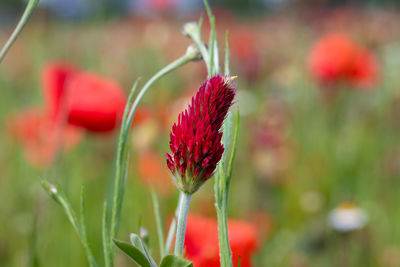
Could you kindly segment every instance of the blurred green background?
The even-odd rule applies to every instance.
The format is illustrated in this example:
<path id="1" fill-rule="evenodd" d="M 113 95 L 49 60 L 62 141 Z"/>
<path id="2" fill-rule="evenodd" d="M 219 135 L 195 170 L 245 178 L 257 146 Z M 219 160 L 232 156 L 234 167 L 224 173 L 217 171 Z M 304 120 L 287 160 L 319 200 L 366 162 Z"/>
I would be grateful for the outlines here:
<path id="1" fill-rule="evenodd" d="M 213 1 L 219 35 L 229 29 L 232 54 L 232 73 L 238 75 L 239 92 L 237 102 L 242 114 L 240 137 L 229 202 L 229 216 L 254 223 L 260 233 L 260 246 L 254 257 L 254 266 L 400 266 L 400 193 L 400 126 L 400 18 L 398 1 L 224 1 Z M 7 130 L 6 124 L 10 113 L 43 103 L 40 79 L 41 68 L 49 61 L 66 61 L 79 67 L 116 80 L 128 92 L 134 80 L 139 77 L 145 80 L 168 63 L 183 54 L 190 40 L 180 34 L 183 23 L 204 14 L 201 3 L 195 2 L 166 10 L 144 8 L 126 2 L 103 1 L 92 10 L 92 5 L 71 6 L 71 13 L 45 0 L 0 66 L 0 262 L 0 266 L 87 266 L 81 244 L 62 210 L 41 190 L 39 178 L 45 178 L 60 185 L 77 210 L 81 185 L 86 187 L 88 214 L 89 238 L 94 247 L 97 258 L 101 258 L 101 215 L 103 203 L 113 178 L 117 133 L 106 135 L 87 134 L 78 146 L 63 155 L 50 168 L 36 168 L 26 159 L 21 146 Z M 142 178 L 150 172 L 148 167 L 140 167 L 141 157 L 150 151 L 159 157 L 159 162 L 153 162 L 165 174 L 164 153 L 168 151 L 169 129 L 185 101 L 205 78 L 206 71 L 203 62 L 191 63 L 158 82 L 145 97 L 143 104 L 150 113 L 149 119 L 134 126 L 132 130 L 130 167 L 123 208 L 119 238 L 127 240 L 130 232 L 137 232 L 140 223 L 149 230 L 152 249 L 156 255 L 157 247 L 152 206 L 149 190 Z M 335 99 L 327 99 L 321 91 L 325 89 L 312 79 L 307 66 L 307 57 L 313 43 L 324 33 L 344 31 L 373 52 L 378 59 L 380 70 L 379 84 L 369 91 L 351 90 L 348 85 L 342 85 Z M 368 221 L 364 229 L 346 234 L 336 232 L 328 222 L 328 213 L 345 201 L 350 201 L 368 213 Z M 23 1 L 0 0 L 0 19 L 0 43 L 4 44 L 23 8 Z M 214 217 L 213 183 L 212 179 L 193 197 L 192 211 Z M 159 193 L 163 217 L 166 223 L 174 211 L 178 194 L 172 187 Z M 117 251 L 117 266 L 129 266 L 130 262 Z"/>

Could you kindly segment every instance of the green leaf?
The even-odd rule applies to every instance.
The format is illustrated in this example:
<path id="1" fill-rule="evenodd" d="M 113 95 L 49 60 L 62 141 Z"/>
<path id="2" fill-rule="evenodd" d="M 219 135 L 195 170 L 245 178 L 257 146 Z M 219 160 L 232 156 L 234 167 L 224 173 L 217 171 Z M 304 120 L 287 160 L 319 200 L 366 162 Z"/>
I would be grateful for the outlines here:
<path id="1" fill-rule="evenodd" d="M 47 181 L 43 179 L 41 181 L 42 188 L 60 205 L 67 216 L 72 225 L 78 234 L 79 235 L 81 234 L 79 225 L 77 217 L 70 203 L 63 193 L 61 189 L 51 184 Z"/>
<path id="2" fill-rule="evenodd" d="M 42 179 L 41 184 L 43 188 L 62 208 L 72 225 L 78 235 L 79 238 L 84 247 L 90 266 L 97 266 L 96 262 L 88 242 L 86 235 L 86 231 L 84 226 L 80 225 L 75 212 L 73 209 L 71 204 L 60 188 L 57 187 L 51 184 L 46 180 Z M 84 211 L 83 189 L 81 192 L 81 213 L 83 217 Z M 84 218 L 80 218 L 83 220 L 81 221 L 84 225 Z"/>
<path id="3" fill-rule="evenodd" d="M 223 160 L 225 166 L 228 165 L 227 158 L 227 153 L 230 147 L 231 142 L 232 124 L 232 114 L 229 110 L 223 124 L 223 134 L 222 138 L 224 149 L 222 160 Z"/>
<path id="4" fill-rule="evenodd" d="M 240 119 L 240 115 L 239 110 L 237 110 L 236 117 L 235 127 L 234 132 L 232 147 L 231 155 L 228 166 L 227 167 L 227 184 L 229 185 L 232 175 L 233 163 L 235 158 L 237 146 L 238 136 Z"/>
<path id="5" fill-rule="evenodd" d="M 209 49 L 210 53 L 209 51 L 210 59 L 209 57 L 210 62 L 209 63 L 210 68 L 209 71 L 209 77 L 211 77 L 219 73 L 219 58 L 217 41 L 216 39 L 215 18 L 212 13 L 209 5 L 207 1 L 208 0 L 203 0 L 209 20 L 211 29 L 210 28 Z"/>
<path id="6" fill-rule="evenodd" d="M 159 244 L 160 253 L 160 257 L 163 257 L 164 255 L 164 230 L 162 225 L 162 221 L 160 212 L 159 203 L 157 196 L 153 188 L 151 188 L 151 192 L 153 203 L 154 213 L 156 222 L 157 232 Z"/>
<path id="7" fill-rule="evenodd" d="M 141 238 L 140 237 L 140 236 L 134 233 L 132 233 L 131 232 L 130 237 L 131 244 L 141 251 L 145 256 L 152 267 L 157 267 L 157 265 L 154 260 L 151 256 L 145 244 Z"/>
<path id="8" fill-rule="evenodd" d="M 106 267 L 111 267 L 112 265 L 112 252 L 110 245 L 111 243 L 110 236 L 108 231 L 109 227 L 107 217 L 108 206 L 107 205 L 107 201 L 105 201 L 104 204 L 103 208 L 102 221 L 102 232 L 103 250 L 105 266 Z"/>
<path id="9" fill-rule="evenodd" d="M 116 240 L 117 239 L 113 239 L 114 244 L 128 256 L 135 262 L 140 266 L 145 267 L 151 267 L 151 265 L 147 258 L 142 252 L 142 251 L 128 243 Z"/>
<path id="10" fill-rule="evenodd" d="M 193 267 L 193 263 L 186 259 L 173 255 L 168 255 L 164 257 L 161 262 L 160 267 Z"/>

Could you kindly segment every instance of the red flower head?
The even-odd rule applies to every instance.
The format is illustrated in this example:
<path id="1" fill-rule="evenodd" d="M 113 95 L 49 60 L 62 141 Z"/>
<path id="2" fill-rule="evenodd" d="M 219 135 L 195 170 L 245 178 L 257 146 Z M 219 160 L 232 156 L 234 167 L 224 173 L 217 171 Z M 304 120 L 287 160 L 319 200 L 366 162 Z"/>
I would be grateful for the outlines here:
<path id="1" fill-rule="evenodd" d="M 189 214 L 187 221 L 187 224 L 185 240 L 185 249 L 186 257 L 193 262 L 195 267 L 219 267 L 220 265 L 218 242 L 218 230 L 217 220 L 193 214 Z M 233 266 L 238 266 L 239 258 L 240 257 L 242 267 L 251 267 L 251 256 L 258 247 L 257 232 L 255 227 L 251 224 L 244 222 L 230 219 L 228 222 L 228 227 L 229 237 L 233 260 Z"/>
<path id="2" fill-rule="evenodd" d="M 342 81 L 358 86 L 367 87 L 376 84 L 378 77 L 378 65 L 373 54 L 353 41 L 350 37 L 344 34 L 334 33 L 321 38 L 312 48 L 309 58 L 309 64 L 312 75 L 319 81 L 323 83 L 330 83 Z"/>
<path id="3" fill-rule="evenodd" d="M 106 132 L 111 131 L 115 128 L 122 117 L 126 99 L 123 91 L 118 84 L 113 81 L 100 77 L 95 74 L 80 71 L 70 66 L 63 64 L 52 64 L 43 69 L 42 79 L 48 112 L 54 118 L 66 118 L 69 124 L 79 126 L 93 132 Z"/>
<path id="4" fill-rule="evenodd" d="M 207 80 L 199 89 L 195 96 L 192 98 L 191 103 L 187 109 L 178 116 L 178 124 L 174 124 L 170 136 L 170 147 L 172 154 L 166 154 L 168 167 L 173 174 L 174 180 L 179 189 L 186 193 L 191 194 L 195 192 L 213 173 L 225 149 L 221 143 L 222 134 L 220 130 L 226 115 L 233 101 L 236 90 L 236 86 L 232 81 L 232 77 L 226 77 L 219 75 Z"/>

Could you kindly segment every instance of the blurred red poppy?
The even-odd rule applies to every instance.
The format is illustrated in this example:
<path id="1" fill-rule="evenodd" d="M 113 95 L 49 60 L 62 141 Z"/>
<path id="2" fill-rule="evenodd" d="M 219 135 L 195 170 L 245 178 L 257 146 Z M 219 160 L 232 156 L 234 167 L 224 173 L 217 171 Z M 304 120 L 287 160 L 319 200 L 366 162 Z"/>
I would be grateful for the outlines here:
<path id="1" fill-rule="evenodd" d="M 334 34 L 329 34 L 319 39 L 312 48 L 309 57 L 309 65 L 312 75 L 319 81 L 323 83 L 334 83 L 342 81 L 365 88 L 376 84 L 378 77 L 378 64 L 373 54 L 353 41 L 349 36 L 339 33 L 332 33 Z"/>
<path id="2" fill-rule="evenodd" d="M 219 254 L 217 220 L 193 214 L 189 214 L 187 222 L 187 225 L 185 241 L 185 249 L 186 257 L 193 262 L 195 267 L 220 267 Z M 229 238 L 233 257 L 233 265 L 238 267 L 239 257 L 241 258 L 241 267 L 252 267 L 251 256 L 258 246 L 256 227 L 248 223 L 231 219 L 228 223 Z"/>
<path id="3" fill-rule="evenodd" d="M 58 62 L 54 62 L 46 65 L 42 70 L 41 77 L 42 87 L 45 103 L 46 108 L 46 112 L 53 118 L 59 115 L 61 109 L 66 104 L 63 97 L 65 93 L 65 86 L 69 79 L 78 72 L 78 69 L 72 66 L 65 63 Z"/>
<path id="4" fill-rule="evenodd" d="M 91 73 L 82 72 L 72 76 L 67 85 L 68 94 L 67 101 L 67 107 L 69 111 L 68 117 L 68 121 L 70 124 L 82 127 L 90 131 L 97 132 L 105 132 L 112 131 L 117 126 L 121 119 L 124 111 L 126 99 L 122 89 L 115 82 L 97 76 Z"/>
<path id="5" fill-rule="evenodd" d="M 48 167 L 53 161 L 59 151 L 62 150 L 66 151 L 72 148 L 80 142 L 83 136 L 83 132 L 78 128 L 73 126 L 57 124 L 55 121 L 47 117 L 42 111 L 37 108 L 30 108 L 9 115 L 6 121 L 6 131 L 17 141 L 22 143 L 25 155 L 28 161 L 33 165 L 37 167 Z"/>
<path id="6" fill-rule="evenodd" d="M 124 92 L 116 82 L 100 77 L 93 73 L 83 72 L 77 70 L 69 65 L 55 63 L 57 64 L 51 64 L 44 68 L 42 75 L 42 81 L 46 102 L 47 110 L 52 118 L 66 118 L 69 124 L 79 126 L 91 132 L 108 132 L 113 130 L 117 126 L 121 119 L 125 107 L 126 99 Z"/>

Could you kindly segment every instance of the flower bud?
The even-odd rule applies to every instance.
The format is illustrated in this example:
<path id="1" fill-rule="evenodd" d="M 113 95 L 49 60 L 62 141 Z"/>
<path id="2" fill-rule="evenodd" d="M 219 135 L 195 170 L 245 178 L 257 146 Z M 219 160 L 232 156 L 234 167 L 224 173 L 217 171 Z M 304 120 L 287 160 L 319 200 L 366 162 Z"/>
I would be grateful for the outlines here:
<path id="1" fill-rule="evenodd" d="M 186 55 L 192 58 L 194 59 L 192 60 L 201 60 L 202 57 L 199 49 L 197 45 L 193 44 L 189 46 L 188 47 L 186 51 Z"/>
<path id="2" fill-rule="evenodd" d="M 168 168 L 170 169 L 175 183 L 180 190 L 188 194 L 194 193 L 205 181 L 211 177 L 215 169 L 223 154 L 224 148 L 221 143 L 222 133 L 220 130 L 227 113 L 233 101 L 236 91 L 236 86 L 233 82 L 234 77 L 217 75 L 207 80 L 199 89 L 186 110 L 179 115 L 178 119 L 178 123 L 173 125 L 170 135 L 170 144 L 171 154 L 166 154 Z"/>
<path id="3" fill-rule="evenodd" d="M 184 35 L 189 37 L 196 34 L 196 32 L 198 29 L 198 24 L 195 22 L 188 22 L 184 24 L 182 32 L 183 34 Z"/>

